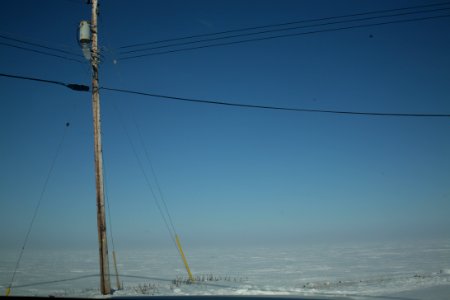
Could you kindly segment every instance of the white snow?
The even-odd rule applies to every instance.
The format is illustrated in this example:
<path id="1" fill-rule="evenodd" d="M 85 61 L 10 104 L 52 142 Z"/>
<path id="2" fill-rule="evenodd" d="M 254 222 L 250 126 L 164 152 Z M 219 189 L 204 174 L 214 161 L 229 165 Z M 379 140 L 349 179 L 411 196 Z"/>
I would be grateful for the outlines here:
<path id="1" fill-rule="evenodd" d="M 193 273 L 200 278 L 200 283 L 188 284 L 181 282 L 187 278 L 182 262 L 175 249 L 161 250 L 149 250 L 117 251 L 118 265 L 124 289 L 115 292 L 115 295 L 310 295 L 386 295 L 415 289 L 446 285 L 450 285 L 450 241 L 443 240 L 432 243 L 395 243 L 331 245 L 323 246 L 305 245 L 301 247 L 206 248 L 198 249 L 186 249 L 186 254 Z M 13 295 L 46 295 L 101 297 L 98 288 L 98 263 L 95 248 L 91 251 L 33 251 L 27 248 L 14 282 L 12 291 Z M 0 293 L 5 290 L 11 279 L 17 253 L 2 251 L 0 258 Z M 115 277 L 111 277 L 111 285 L 115 287 Z"/>

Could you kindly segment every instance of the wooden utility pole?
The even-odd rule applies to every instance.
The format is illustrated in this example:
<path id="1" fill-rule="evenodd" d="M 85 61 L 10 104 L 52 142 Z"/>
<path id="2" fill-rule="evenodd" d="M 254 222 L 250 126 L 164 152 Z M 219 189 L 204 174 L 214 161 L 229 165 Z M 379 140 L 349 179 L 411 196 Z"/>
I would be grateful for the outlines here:
<path id="1" fill-rule="evenodd" d="M 94 132 L 94 138 L 96 190 L 97 216 L 98 235 L 99 243 L 100 273 L 100 288 L 103 295 L 111 294 L 108 257 L 107 239 L 105 213 L 103 181 L 103 172 L 102 149 L 101 136 L 100 113 L 99 85 L 98 74 L 99 57 L 98 44 L 97 18 L 98 0 L 92 0 L 92 18 L 91 22 L 92 44 L 91 56 L 92 76 L 92 101 Z"/>

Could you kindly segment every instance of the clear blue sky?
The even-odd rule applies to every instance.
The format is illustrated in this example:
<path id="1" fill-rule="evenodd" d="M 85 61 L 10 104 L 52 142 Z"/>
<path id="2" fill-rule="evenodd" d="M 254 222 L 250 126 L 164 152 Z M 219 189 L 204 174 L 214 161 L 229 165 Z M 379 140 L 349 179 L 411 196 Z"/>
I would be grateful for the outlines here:
<path id="1" fill-rule="evenodd" d="M 356 239 L 447 237 L 450 227 L 450 119 L 401 118 L 329 115 L 256 110 L 179 102 L 101 91 L 104 156 L 113 227 L 118 247 L 170 245 L 170 240 L 132 151 L 122 124 L 126 127 L 149 176 L 150 172 L 135 124 L 140 128 L 177 230 L 188 247 L 201 244 L 246 244 L 299 243 Z M 152 56 L 113 63 L 123 45 L 256 26 L 424 4 L 428 1 L 228 1 L 102 1 L 100 8 L 100 42 L 104 56 L 100 76 L 101 85 L 176 96 L 266 105 L 317 109 L 425 113 L 450 113 L 450 18 L 316 34 Z M 29 247 L 96 247 L 96 224 L 91 99 L 89 94 L 40 83 L 0 78 L 0 238 L 2 247 L 20 248 L 66 122 L 71 124 L 50 180 L 31 234 Z M 76 40 L 78 22 L 90 18 L 90 7 L 81 1 L 14 1 L 3 2 L 0 14 L 0 34 L 80 53 Z M 90 71 L 87 65 L 0 45 L 0 72 L 90 85 Z"/>

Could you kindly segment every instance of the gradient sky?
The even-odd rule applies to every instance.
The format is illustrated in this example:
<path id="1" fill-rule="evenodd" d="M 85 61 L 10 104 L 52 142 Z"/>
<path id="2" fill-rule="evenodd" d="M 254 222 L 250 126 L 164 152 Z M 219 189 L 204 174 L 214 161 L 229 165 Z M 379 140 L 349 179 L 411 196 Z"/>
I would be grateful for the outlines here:
<path id="1" fill-rule="evenodd" d="M 304 243 L 312 241 L 369 240 L 400 238 L 448 237 L 450 226 L 450 119 L 438 119 L 352 116 L 269 111 L 187 103 L 101 91 L 104 157 L 115 242 L 118 247 L 163 247 L 171 243 L 127 138 L 125 127 L 149 176 L 151 172 L 136 127 L 140 129 L 177 230 L 186 245 Z M 427 1 L 228 1 L 102 1 L 100 8 L 100 42 L 105 58 L 101 66 L 100 83 L 104 86 L 185 97 L 255 104 L 316 109 L 424 113 L 450 113 L 450 18 L 332 32 L 189 51 L 114 62 L 122 45 L 270 24 L 426 4 Z M 0 239 L 2 247 L 20 248 L 67 121 L 71 124 L 52 174 L 30 237 L 28 248 L 96 247 L 96 216 L 91 99 L 89 93 L 74 92 L 63 87 L 0 77 Z M 3 2 L 0 14 L 0 34 L 80 53 L 76 38 L 78 22 L 90 18 L 90 7 L 81 1 L 15 1 Z M 0 72 L 90 85 L 90 66 L 0 45 Z"/>

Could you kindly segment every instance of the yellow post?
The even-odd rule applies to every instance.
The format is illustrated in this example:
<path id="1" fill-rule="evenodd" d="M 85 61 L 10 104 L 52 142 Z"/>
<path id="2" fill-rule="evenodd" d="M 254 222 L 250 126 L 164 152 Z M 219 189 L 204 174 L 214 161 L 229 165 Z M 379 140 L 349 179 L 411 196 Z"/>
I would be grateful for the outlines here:
<path id="1" fill-rule="evenodd" d="M 11 288 L 9 286 L 6 290 L 6 296 L 5 294 L 6 297 L 9 296 L 10 292 L 11 292 Z"/>
<path id="2" fill-rule="evenodd" d="M 176 243 L 180 252 L 182 259 L 188 274 L 190 282 L 194 282 L 194 278 L 191 272 L 187 261 L 183 251 L 181 245 L 178 235 L 175 235 Z"/>

